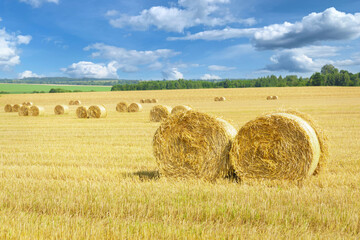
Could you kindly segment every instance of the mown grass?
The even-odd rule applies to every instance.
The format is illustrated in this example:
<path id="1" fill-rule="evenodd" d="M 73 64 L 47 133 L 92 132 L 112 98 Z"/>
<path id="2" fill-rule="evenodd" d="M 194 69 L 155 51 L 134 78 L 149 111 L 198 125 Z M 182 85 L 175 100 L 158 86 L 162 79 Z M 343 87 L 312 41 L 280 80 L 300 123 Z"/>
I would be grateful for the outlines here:
<path id="1" fill-rule="evenodd" d="M 111 90 L 111 86 L 86 86 L 64 85 L 57 85 L 35 84 L 0 84 L 0 92 L 6 92 L 12 94 L 21 94 L 25 93 L 42 92 L 48 93 L 51 89 L 56 88 L 54 89 L 59 88 L 72 91 L 76 91 L 89 92 L 94 91 L 96 92 L 109 91 Z"/>
<path id="2" fill-rule="evenodd" d="M 0 100 L 0 239 L 298 239 L 358 239 L 360 235 L 360 156 L 360 88 L 271 88 L 267 89 L 229 89 L 80 93 L 20 95 L 3 95 Z M 160 104 L 175 106 L 179 104 L 191 105 L 195 109 L 228 119 L 238 129 L 247 122 L 262 113 L 281 108 L 292 108 L 311 114 L 329 135 L 330 157 L 327 169 L 318 176 L 309 178 L 302 186 L 287 182 L 238 182 L 222 179 L 214 183 L 209 183 L 191 179 L 185 180 L 166 179 L 158 176 L 156 163 L 152 153 L 152 137 L 160 123 L 149 122 L 149 111 L 154 104 L 143 104 L 144 110 L 139 113 L 119 113 L 114 110 L 119 101 L 136 102 L 143 98 L 158 98 Z M 56 104 L 65 104 L 72 99 L 80 99 L 85 105 L 104 104 L 109 112 L 106 119 L 76 119 L 74 106 L 70 106 L 70 115 L 55 116 L 53 110 Z M 7 103 L 18 103 L 29 101 L 45 107 L 47 113 L 42 117 L 21 117 L 14 113 L 4 113 L 3 106 Z M 265 101 L 266 95 L 278 95 L 280 99 L 276 101 Z M 213 102 L 214 96 L 225 96 L 228 100 L 224 102 Z"/>

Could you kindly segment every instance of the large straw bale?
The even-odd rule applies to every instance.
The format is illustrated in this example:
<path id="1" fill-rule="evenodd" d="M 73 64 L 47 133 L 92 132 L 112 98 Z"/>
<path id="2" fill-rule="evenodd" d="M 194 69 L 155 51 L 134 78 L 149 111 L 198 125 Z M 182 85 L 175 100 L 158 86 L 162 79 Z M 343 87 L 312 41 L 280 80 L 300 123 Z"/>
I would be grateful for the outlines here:
<path id="1" fill-rule="evenodd" d="M 272 100 L 278 100 L 278 96 L 272 96 Z"/>
<path id="2" fill-rule="evenodd" d="M 105 118 L 107 116 L 107 112 L 105 107 L 100 105 L 92 105 L 94 106 L 90 106 L 87 112 L 89 118 Z"/>
<path id="3" fill-rule="evenodd" d="M 87 112 L 89 108 L 88 106 L 79 106 L 76 110 L 76 114 L 78 118 L 88 118 L 88 116 Z"/>
<path id="4" fill-rule="evenodd" d="M 13 110 L 13 106 L 10 104 L 6 104 L 4 108 L 4 111 L 7 112 L 12 112 Z"/>
<path id="5" fill-rule="evenodd" d="M 116 111 L 121 112 L 127 112 L 128 110 L 128 104 L 125 102 L 119 102 L 116 107 Z"/>
<path id="6" fill-rule="evenodd" d="M 141 104 L 137 103 L 131 103 L 128 108 L 128 112 L 138 112 L 142 111 L 143 108 Z"/>
<path id="7" fill-rule="evenodd" d="M 171 107 L 164 105 L 155 105 L 150 111 L 150 121 L 157 122 L 163 121 L 164 120 L 170 116 L 172 109 Z"/>
<path id="8" fill-rule="evenodd" d="M 266 100 L 267 99 L 268 100 L 272 100 L 272 96 L 267 96 Z"/>
<path id="9" fill-rule="evenodd" d="M 191 107 L 184 105 L 177 105 L 179 106 L 175 106 L 171 111 L 171 114 L 176 114 L 181 112 L 185 112 L 191 110 Z"/>
<path id="10" fill-rule="evenodd" d="M 219 101 L 225 101 L 226 99 L 226 98 L 222 96 L 223 97 L 219 97 Z"/>
<path id="11" fill-rule="evenodd" d="M 215 101 L 219 101 L 219 97 L 215 97 L 214 100 Z"/>
<path id="12" fill-rule="evenodd" d="M 239 178 L 245 178 L 302 180 L 314 173 L 318 166 L 320 161 L 325 161 L 327 152 L 322 152 L 321 143 L 321 141 L 317 134 L 317 129 L 314 129 L 312 124 L 305 119 L 301 118 L 299 114 L 294 114 L 290 111 L 288 112 L 284 111 L 261 116 L 245 124 L 239 131 L 234 140 L 230 154 L 230 160 Z M 322 143 L 325 147 L 325 142 Z"/>
<path id="13" fill-rule="evenodd" d="M 189 111 L 172 115 L 162 123 L 155 133 L 153 140 L 153 147 L 154 153 L 159 169 L 160 175 L 168 177 L 183 178 L 192 177 L 211 181 L 217 178 L 228 176 L 232 169 L 228 154 L 231 146 L 231 142 L 236 133 L 234 127 L 224 120 L 213 117 L 206 114 L 191 110 Z"/>
<path id="14" fill-rule="evenodd" d="M 57 105 L 56 107 L 55 105 L 54 111 L 55 115 L 59 115 L 68 114 L 69 112 L 69 107 L 66 105 Z"/>
<path id="15" fill-rule="evenodd" d="M 12 111 L 14 112 L 18 112 L 21 106 L 20 104 L 14 104 L 12 107 Z"/>
<path id="16" fill-rule="evenodd" d="M 37 116 L 44 115 L 45 111 L 44 107 L 40 106 L 34 106 L 36 105 L 32 106 L 29 109 L 29 113 L 28 111 L 29 116 Z"/>
<path id="17" fill-rule="evenodd" d="M 158 99 L 151 99 L 151 103 L 158 103 Z"/>
<path id="18" fill-rule="evenodd" d="M 19 110 L 18 112 L 19 116 L 28 116 L 29 114 L 29 109 L 30 107 L 26 105 L 22 105 Z"/>

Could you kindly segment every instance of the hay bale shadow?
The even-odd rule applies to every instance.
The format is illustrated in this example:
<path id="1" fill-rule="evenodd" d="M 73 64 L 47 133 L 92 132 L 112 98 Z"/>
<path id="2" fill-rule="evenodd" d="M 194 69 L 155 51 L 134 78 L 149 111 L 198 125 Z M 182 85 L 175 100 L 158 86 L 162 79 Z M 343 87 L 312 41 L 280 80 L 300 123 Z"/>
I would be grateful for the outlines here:
<path id="1" fill-rule="evenodd" d="M 155 180 L 159 179 L 160 176 L 158 171 L 138 171 L 131 174 L 134 176 L 138 176 L 140 180 Z"/>

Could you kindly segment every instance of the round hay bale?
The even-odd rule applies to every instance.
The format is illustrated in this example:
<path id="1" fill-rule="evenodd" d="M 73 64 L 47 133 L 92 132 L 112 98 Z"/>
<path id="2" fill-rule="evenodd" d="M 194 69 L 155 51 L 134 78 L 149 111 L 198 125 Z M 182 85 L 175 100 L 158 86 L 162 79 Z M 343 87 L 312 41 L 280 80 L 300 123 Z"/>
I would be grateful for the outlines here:
<path id="1" fill-rule="evenodd" d="M 7 112 L 12 112 L 13 110 L 13 108 L 11 104 L 6 104 L 4 108 L 4 111 Z"/>
<path id="2" fill-rule="evenodd" d="M 151 99 L 145 99 L 145 103 L 151 103 L 152 102 Z"/>
<path id="3" fill-rule="evenodd" d="M 88 116 L 87 112 L 89 108 L 88 106 L 81 106 L 76 109 L 76 114 L 78 118 L 88 118 Z"/>
<path id="4" fill-rule="evenodd" d="M 234 127 L 224 120 L 213 117 L 206 114 L 190 110 L 190 111 L 172 115 L 160 125 L 155 134 L 153 140 L 153 150 L 159 169 L 160 174 L 167 177 L 184 178 L 193 177 L 211 181 L 217 178 L 228 176 L 232 168 L 230 163 L 228 154 L 231 147 L 231 142 L 236 133 Z"/>
<path id="5" fill-rule="evenodd" d="M 143 108 L 141 104 L 137 103 L 131 103 L 128 108 L 128 112 L 138 112 L 142 111 Z"/>
<path id="6" fill-rule="evenodd" d="M 12 111 L 14 112 L 18 112 L 21 106 L 20 104 L 16 104 L 12 106 Z"/>
<path id="7" fill-rule="evenodd" d="M 141 99 L 140 102 L 141 103 L 145 103 L 145 99 Z"/>
<path id="8" fill-rule="evenodd" d="M 158 99 L 151 99 L 151 103 L 158 103 Z"/>
<path id="9" fill-rule="evenodd" d="M 121 112 L 127 112 L 128 110 L 128 106 L 126 102 L 121 102 L 119 103 L 118 103 L 116 107 L 116 111 Z"/>
<path id="10" fill-rule="evenodd" d="M 179 106 L 175 106 L 171 111 L 171 114 L 176 114 L 181 112 L 185 112 L 191 110 L 191 107 L 184 105 L 177 105 Z"/>
<path id="11" fill-rule="evenodd" d="M 105 118 L 107 116 L 107 112 L 105 107 L 100 105 L 92 105 L 94 106 L 90 106 L 87 112 L 89 118 Z"/>
<path id="12" fill-rule="evenodd" d="M 31 102 L 23 102 L 22 106 L 23 105 L 25 105 L 31 107 L 29 106 L 33 106 L 33 103 Z"/>
<path id="13" fill-rule="evenodd" d="M 272 96 L 272 100 L 277 100 L 278 98 L 278 96 Z"/>
<path id="14" fill-rule="evenodd" d="M 75 105 L 81 105 L 81 101 L 80 100 L 76 100 L 72 103 Z"/>
<path id="15" fill-rule="evenodd" d="M 44 107 L 40 106 L 31 106 L 29 109 L 29 113 L 28 111 L 29 116 L 37 116 L 44 115 L 45 112 Z"/>
<path id="16" fill-rule="evenodd" d="M 219 97 L 219 101 L 225 101 L 226 99 L 226 98 L 222 96 L 223 97 Z"/>
<path id="17" fill-rule="evenodd" d="M 29 109 L 30 107 L 26 105 L 22 105 L 19 110 L 18 112 L 19 116 L 28 116 L 29 114 Z"/>
<path id="18" fill-rule="evenodd" d="M 150 121 L 157 122 L 163 121 L 164 120 L 169 117 L 170 113 L 171 115 L 172 108 L 168 106 L 162 105 L 155 105 L 150 111 Z"/>
<path id="19" fill-rule="evenodd" d="M 215 97 L 214 100 L 215 101 L 219 101 L 219 97 Z"/>
<path id="20" fill-rule="evenodd" d="M 268 100 L 272 100 L 272 96 L 267 96 L 266 100 L 267 99 Z"/>
<path id="21" fill-rule="evenodd" d="M 54 111 L 55 115 L 59 115 L 68 114 L 69 112 L 69 107 L 65 105 L 57 105 L 56 107 L 55 105 Z"/>
<path id="22" fill-rule="evenodd" d="M 238 177 L 243 178 L 277 179 L 281 180 L 285 179 L 290 180 L 302 180 L 313 174 L 318 165 L 321 154 L 320 142 L 315 129 L 304 119 L 296 115 L 284 112 L 274 113 L 261 116 L 245 124 L 239 131 L 234 140 L 230 154 L 230 159 Z"/>
<path id="23" fill-rule="evenodd" d="M 74 105 L 74 101 L 72 100 L 70 100 L 69 103 L 69 105 Z"/>

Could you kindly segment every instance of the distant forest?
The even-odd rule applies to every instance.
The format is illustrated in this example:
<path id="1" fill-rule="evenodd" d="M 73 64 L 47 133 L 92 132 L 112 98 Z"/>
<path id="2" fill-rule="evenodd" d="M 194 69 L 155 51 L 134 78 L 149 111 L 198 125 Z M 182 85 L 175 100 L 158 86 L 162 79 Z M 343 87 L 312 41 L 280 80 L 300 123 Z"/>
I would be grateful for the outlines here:
<path id="1" fill-rule="evenodd" d="M 353 74 L 345 70 L 340 71 L 332 65 L 328 64 L 323 66 L 320 72 L 316 72 L 309 78 L 299 78 L 295 75 L 291 75 L 284 77 L 281 76 L 277 77 L 273 75 L 256 79 L 240 80 L 242 79 L 228 79 L 220 81 L 190 80 L 186 80 L 182 79 L 169 81 L 143 81 L 133 84 L 128 84 L 114 85 L 111 90 L 114 91 L 148 90 L 175 89 L 189 89 L 212 88 L 237 88 L 260 87 L 264 87 L 309 86 L 360 86 L 360 73 Z"/>

